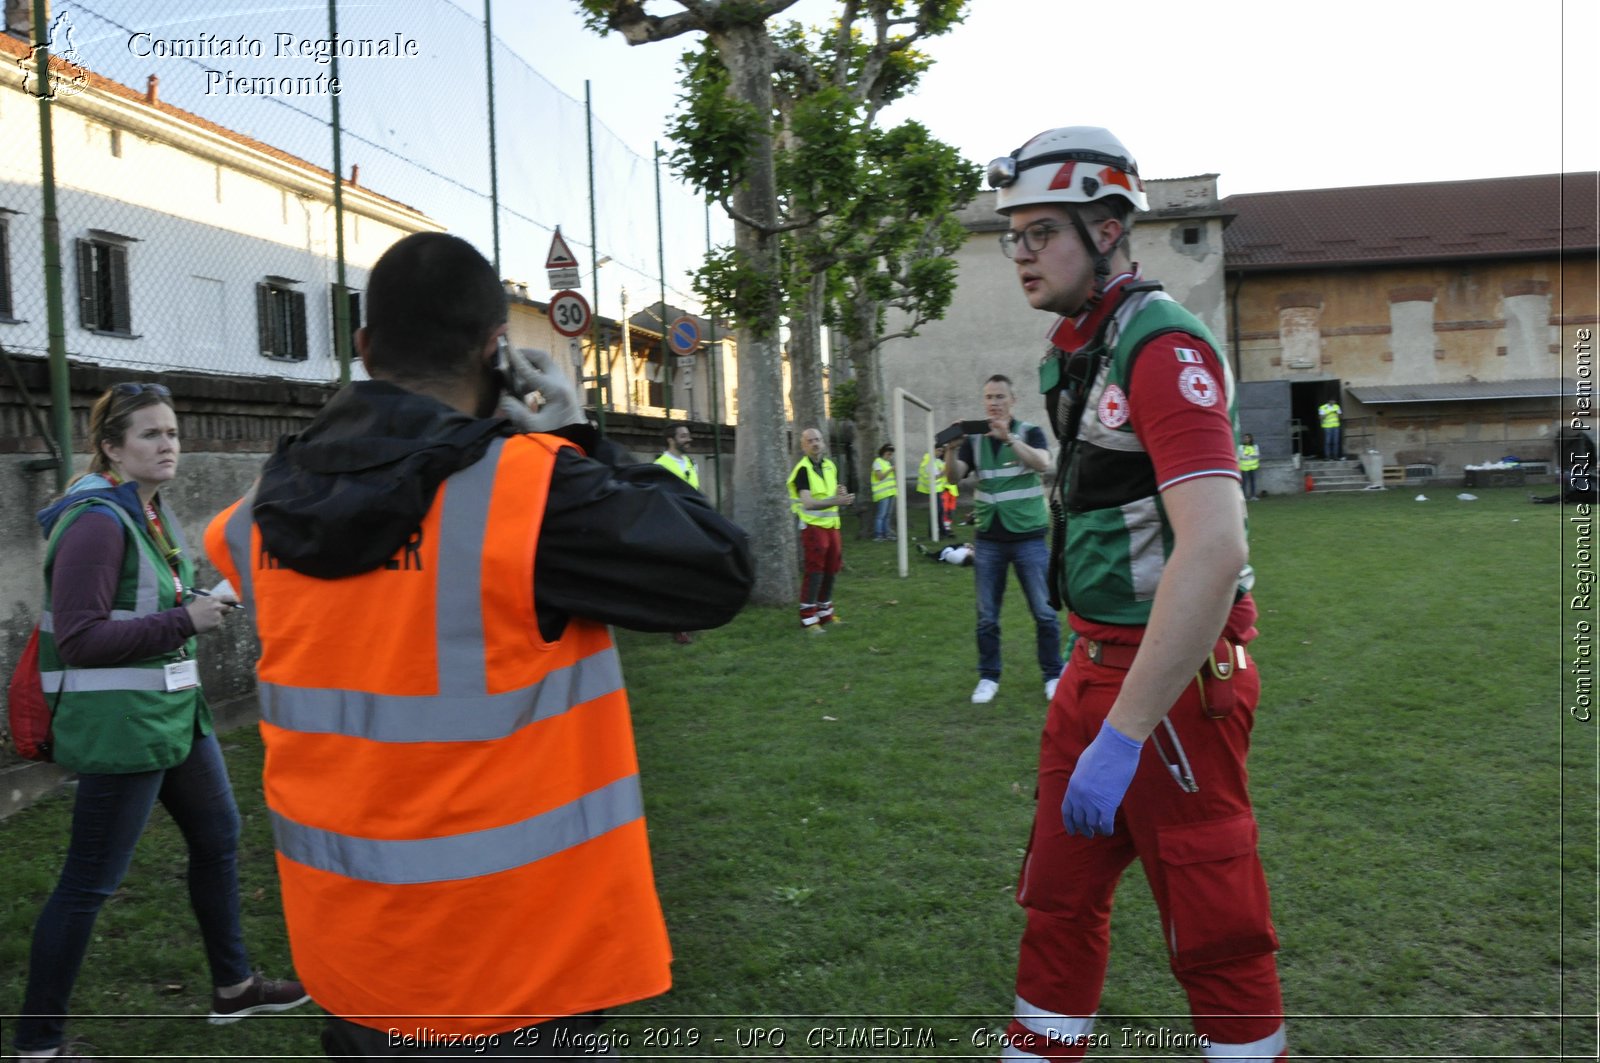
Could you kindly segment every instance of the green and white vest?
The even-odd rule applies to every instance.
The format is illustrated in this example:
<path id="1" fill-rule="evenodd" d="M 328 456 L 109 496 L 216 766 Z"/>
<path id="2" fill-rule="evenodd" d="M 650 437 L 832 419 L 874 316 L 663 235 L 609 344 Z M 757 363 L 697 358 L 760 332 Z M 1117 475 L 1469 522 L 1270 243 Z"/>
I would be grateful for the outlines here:
<path id="1" fill-rule="evenodd" d="M 123 525 L 126 550 L 110 616 L 113 621 L 132 620 L 181 605 L 173 571 L 146 526 L 115 503 L 86 500 L 63 513 L 50 531 L 45 564 L 45 604 L 40 618 L 39 663 L 44 694 L 55 705 L 52 727 L 54 761 L 73 771 L 116 774 L 158 770 L 178 765 L 188 756 L 194 735 L 212 733 L 211 713 L 200 686 L 167 692 L 165 665 L 194 656 L 194 637 L 169 654 L 107 667 L 66 666 L 56 645 L 50 601 L 55 557 L 65 530 L 92 507 L 115 515 Z M 177 520 L 159 503 L 159 517 L 179 550 L 177 577 L 185 587 L 192 585 L 193 570 Z M 94 486 L 95 476 L 78 481 Z"/>
<path id="2" fill-rule="evenodd" d="M 1220 347 L 1201 321 L 1162 291 L 1142 291 L 1131 296 L 1119 307 L 1103 335 L 1098 372 L 1091 384 L 1074 443 L 1063 456 L 1064 537 L 1053 548 L 1063 552 L 1059 589 L 1064 603 L 1075 615 L 1101 623 L 1140 626 L 1147 624 L 1156 590 L 1173 547 L 1173 533 L 1160 501 L 1154 466 L 1124 413 L 1119 424 L 1114 404 L 1137 401 L 1130 388 L 1134 360 L 1146 342 L 1165 333 L 1186 331 L 1220 352 Z M 1219 358 L 1236 445 L 1241 434 L 1235 405 L 1236 388 L 1226 359 Z M 1253 572 L 1247 564 L 1239 576 L 1238 595 L 1253 586 Z M 1110 413 L 1101 417 L 1102 403 Z"/>
<path id="3" fill-rule="evenodd" d="M 1015 533 L 1042 532 L 1048 527 L 1049 519 L 1044 487 L 1040 475 L 1021 463 L 1010 443 L 994 448 L 988 435 L 973 435 L 968 438 L 975 460 L 978 483 L 975 493 L 975 514 L 980 532 L 988 532 L 998 514 L 1005 529 Z M 1011 436 L 1026 440 L 1027 433 L 1036 426 L 1012 419 Z"/>

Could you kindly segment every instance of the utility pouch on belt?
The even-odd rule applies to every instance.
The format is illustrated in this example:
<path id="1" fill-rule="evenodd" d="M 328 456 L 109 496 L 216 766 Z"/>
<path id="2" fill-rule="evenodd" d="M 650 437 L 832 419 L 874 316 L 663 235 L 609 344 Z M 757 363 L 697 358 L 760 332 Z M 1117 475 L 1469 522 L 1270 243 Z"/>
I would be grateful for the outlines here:
<path id="1" fill-rule="evenodd" d="M 1199 671 L 1196 681 L 1202 713 L 1209 719 L 1224 719 L 1238 706 L 1238 692 L 1233 680 L 1237 670 L 1247 666 L 1243 647 L 1234 645 L 1225 638 L 1220 638 Z"/>

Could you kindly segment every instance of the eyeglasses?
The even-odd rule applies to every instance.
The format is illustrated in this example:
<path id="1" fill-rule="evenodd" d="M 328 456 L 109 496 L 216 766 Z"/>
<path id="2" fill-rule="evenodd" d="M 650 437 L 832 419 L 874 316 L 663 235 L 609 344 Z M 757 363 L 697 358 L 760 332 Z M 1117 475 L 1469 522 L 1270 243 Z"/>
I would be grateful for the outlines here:
<path id="1" fill-rule="evenodd" d="M 111 386 L 111 393 L 120 396 L 135 396 L 150 392 L 161 398 L 171 399 L 171 392 L 166 386 L 158 383 L 121 382 Z"/>
<path id="2" fill-rule="evenodd" d="M 1021 230 L 1009 230 L 999 235 L 999 242 L 1002 250 L 1007 258 L 1013 258 L 1017 244 L 1022 243 L 1029 252 L 1037 254 L 1043 250 L 1055 233 L 1062 231 L 1062 227 L 1046 221 L 1040 221 L 1032 224 Z"/>

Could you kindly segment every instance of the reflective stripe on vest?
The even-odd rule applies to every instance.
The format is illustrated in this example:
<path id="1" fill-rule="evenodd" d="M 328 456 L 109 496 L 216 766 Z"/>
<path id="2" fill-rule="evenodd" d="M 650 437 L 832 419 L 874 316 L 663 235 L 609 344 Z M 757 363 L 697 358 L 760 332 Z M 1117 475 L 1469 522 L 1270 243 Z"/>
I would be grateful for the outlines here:
<path id="1" fill-rule="evenodd" d="M 336 734 L 396 743 L 417 742 L 486 741 L 504 737 L 533 722 L 555 716 L 572 707 L 624 689 L 620 663 L 615 648 L 608 648 L 550 673 L 536 686 L 503 694 L 459 694 L 452 697 L 451 714 L 439 714 L 435 697 L 384 695 L 360 692 L 290 687 L 266 682 L 259 684 L 262 718 L 271 724 L 296 732 Z"/>
<path id="2" fill-rule="evenodd" d="M 206 543 L 219 568 L 238 586 L 261 635 L 260 685 L 266 758 L 263 780 L 277 848 L 285 916 L 299 978 L 324 1008 L 381 1029 L 380 1016 L 425 1015 L 440 1033 L 492 1033 L 524 1024 L 517 1016 L 581 1014 L 654 995 L 670 986 L 670 950 L 651 872 L 637 765 L 618 655 L 603 624 L 572 616 L 558 641 L 543 642 L 533 596 L 538 536 L 560 439 L 532 434 L 496 440 L 477 463 L 447 478 L 410 542 L 380 569 L 330 581 L 295 574 L 262 551 L 249 496 L 213 522 Z"/>
<path id="3" fill-rule="evenodd" d="M 575 801 L 521 821 L 493 829 L 424 839 L 394 840 L 355 837 L 304 826 L 273 813 L 272 819 L 277 851 L 300 864 L 362 881 L 400 885 L 450 881 L 496 874 L 559 853 L 643 816 L 639 778 L 634 774 L 588 793 Z"/>

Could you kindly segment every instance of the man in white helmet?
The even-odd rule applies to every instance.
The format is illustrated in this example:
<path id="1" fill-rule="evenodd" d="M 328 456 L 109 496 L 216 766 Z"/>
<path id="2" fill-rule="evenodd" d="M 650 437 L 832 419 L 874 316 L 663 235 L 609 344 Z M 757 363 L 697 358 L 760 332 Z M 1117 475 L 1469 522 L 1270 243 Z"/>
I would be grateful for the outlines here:
<path id="1" fill-rule="evenodd" d="M 1208 1058 L 1284 1060 L 1287 1050 L 1266 881 L 1259 860 L 1245 764 L 1260 681 L 1245 648 L 1256 632 L 1238 465 L 1232 375 L 1205 326 L 1138 273 L 1127 246 L 1133 211 L 1149 209 L 1135 162 L 1124 146 L 1104 128 L 1070 127 L 1047 131 L 989 166 L 989 180 L 1011 227 L 1000 237 L 1031 307 L 1058 315 L 1041 369 L 1041 389 L 1061 444 L 1052 550 L 1052 590 L 1068 610 L 1074 640 L 1042 736 L 1037 813 L 1016 897 L 1028 914 L 1018 969 L 1016 1007 L 1004 1059 L 1081 1058 L 1099 1005 L 1109 947 L 1109 918 L 1114 888 L 1127 865 L 1139 858 L 1157 902 L 1173 971 L 1188 994 L 1196 1032 Z"/>

